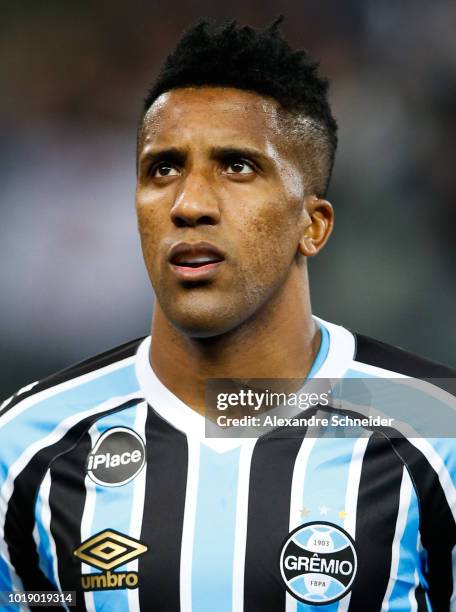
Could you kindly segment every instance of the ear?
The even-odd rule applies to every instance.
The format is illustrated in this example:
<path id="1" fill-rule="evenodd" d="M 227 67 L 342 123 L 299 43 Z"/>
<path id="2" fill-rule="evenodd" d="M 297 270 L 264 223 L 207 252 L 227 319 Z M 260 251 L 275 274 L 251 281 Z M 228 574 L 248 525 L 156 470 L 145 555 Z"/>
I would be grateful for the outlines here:
<path id="1" fill-rule="evenodd" d="M 323 247 L 326 243 L 332 231 L 334 222 L 334 213 L 332 205 L 327 201 L 313 195 L 305 197 L 303 209 L 303 213 L 307 218 L 307 224 L 298 245 L 298 252 L 307 257 L 315 256 Z"/>

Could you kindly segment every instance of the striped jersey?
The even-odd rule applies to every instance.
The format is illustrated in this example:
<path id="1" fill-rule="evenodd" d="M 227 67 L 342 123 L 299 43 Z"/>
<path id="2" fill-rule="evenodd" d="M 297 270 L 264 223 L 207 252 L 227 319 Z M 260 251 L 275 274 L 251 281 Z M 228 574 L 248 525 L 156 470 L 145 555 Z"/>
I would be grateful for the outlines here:
<path id="1" fill-rule="evenodd" d="M 201 612 L 308 612 L 444 611 L 456 608 L 453 580 L 456 538 L 455 440 L 451 435 L 428 437 L 396 428 L 363 426 L 350 436 L 310 436 L 308 427 L 296 427 L 292 436 L 280 436 L 275 429 L 257 438 L 206 438 L 203 418 L 173 395 L 154 374 L 148 358 L 151 341 L 149 337 L 128 343 L 25 388 L 3 403 L 0 413 L 0 591 L 76 591 L 76 610 L 104 611 Z M 454 379 L 454 371 L 319 319 L 323 340 L 309 376 L 341 380 L 392 381 L 399 394 L 413 380 L 420 381 L 402 403 L 406 417 L 421 395 L 430 418 L 454 406 L 452 393 L 423 379 Z M 382 415 L 391 412 L 391 395 L 379 392 Z M 366 398 L 354 397 L 350 414 L 362 414 Z M 334 407 L 320 408 L 330 416 Z"/>

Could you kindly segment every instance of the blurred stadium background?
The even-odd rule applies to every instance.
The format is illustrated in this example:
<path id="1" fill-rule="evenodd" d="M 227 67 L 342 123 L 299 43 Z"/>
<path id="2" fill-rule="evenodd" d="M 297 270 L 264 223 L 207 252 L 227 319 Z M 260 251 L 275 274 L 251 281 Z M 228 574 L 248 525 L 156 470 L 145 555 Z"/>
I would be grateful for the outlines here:
<path id="1" fill-rule="evenodd" d="M 336 211 L 336 230 L 322 256 L 310 263 L 314 313 L 322 317 L 446 363 L 456 366 L 455 194 L 456 122 L 456 3 L 449 1 L 331 0 L 235 0 L 220 4 L 207 0 L 160 2 L 133 0 L 126 2 L 25 1 L 1 3 L 0 67 L 3 93 L 0 99 L 1 118 L 0 329 L 1 398 L 25 384 L 117 344 L 148 333 L 152 299 L 137 239 L 133 204 L 135 131 L 143 95 L 164 57 L 185 27 L 201 16 L 232 18 L 262 28 L 281 13 L 285 15 L 284 31 L 294 45 L 307 48 L 321 62 L 322 72 L 331 79 L 331 101 L 340 126 L 340 145 L 330 196 Z"/>

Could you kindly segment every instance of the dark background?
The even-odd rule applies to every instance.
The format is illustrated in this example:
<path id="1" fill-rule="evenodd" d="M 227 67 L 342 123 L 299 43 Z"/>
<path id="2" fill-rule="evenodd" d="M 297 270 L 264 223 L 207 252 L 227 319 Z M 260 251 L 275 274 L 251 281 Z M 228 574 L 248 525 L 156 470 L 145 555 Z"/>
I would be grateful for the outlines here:
<path id="1" fill-rule="evenodd" d="M 1 97 L 0 182 L 0 344 L 0 398 L 33 380 L 149 331 L 151 292 L 141 258 L 133 206 L 135 176 L 134 157 L 136 123 L 144 92 L 184 28 L 201 16 L 232 18 L 262 28 L 283 12 L 285 16 L 284 32 L 295 46 L 307 48 L 321 63 L 322 72 L 331 79 L 331 102 L 340 126 L 340 146 L 329 197 L 336 209 L 336 229 L 325 251 L 310 264 L 314 312 L 323 318 L 449 364 L 456 365 L 455 208 L 454 204 L 456 141 L 456 5 L 455 1 L 317 0 L 265 0 L 250 2 L 233 0 L 220 6 L 209 0 L 162 2 L 25 1 L 1 3 L 0 44 Z"/>

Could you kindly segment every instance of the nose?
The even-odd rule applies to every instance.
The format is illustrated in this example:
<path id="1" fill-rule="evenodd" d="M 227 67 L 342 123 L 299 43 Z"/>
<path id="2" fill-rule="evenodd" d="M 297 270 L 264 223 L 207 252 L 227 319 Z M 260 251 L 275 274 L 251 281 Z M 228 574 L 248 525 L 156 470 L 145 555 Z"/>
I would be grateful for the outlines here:
<path id="1" fill-rule="evenodd" d="M 171 211 L 171 221 L 178 227 L 194 227 L 200 225 L 217 225 L 220 221 L 220 210 L 217 197 L 207 179 L 201 174 L 197 174 L 187 176 L 180 192 L 177 196 Z"/>

